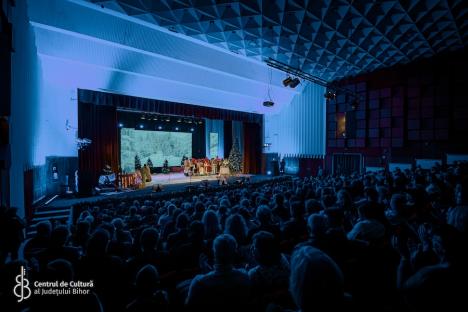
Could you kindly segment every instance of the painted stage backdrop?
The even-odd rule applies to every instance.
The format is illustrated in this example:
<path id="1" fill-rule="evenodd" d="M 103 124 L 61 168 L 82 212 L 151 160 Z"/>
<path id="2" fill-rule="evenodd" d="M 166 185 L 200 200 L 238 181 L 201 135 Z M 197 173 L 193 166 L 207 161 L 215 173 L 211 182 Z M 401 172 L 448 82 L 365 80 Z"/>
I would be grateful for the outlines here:
<path id="1" fill-rule="evenodd" d="M 142 166 L 150 161 L 154 167 L 162 167 L 167 158 L 169 166 L 180 166 L 183 156 L 190 158 L 192 157 L 192 133 L 180 132 L 153 131 L 143 130 L 136 130 L 132 128 L 121 128 L 121 140 L 120 144 L 121 156 L 121 166 L 123 172 L 131 172 L 135 171 L 135 160 L 138 159 Z"/>

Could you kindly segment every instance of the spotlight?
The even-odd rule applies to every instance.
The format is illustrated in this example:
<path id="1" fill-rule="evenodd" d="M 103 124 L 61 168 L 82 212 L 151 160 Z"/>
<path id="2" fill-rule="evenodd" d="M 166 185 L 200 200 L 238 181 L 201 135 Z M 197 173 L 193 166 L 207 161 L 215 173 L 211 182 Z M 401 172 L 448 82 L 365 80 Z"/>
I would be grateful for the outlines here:
<path id="1" fill-rule="evenodd" d="M 158 126 L 158 130 L 161 130 L 162 128 L 162 126 Z"/>
<path id="2" fill-rule="evenodd" d="M 285 87 L 289 86 L 289 87 L 293 88 L 297 87 L 297 86 L 300 82 L 300 81 L 297 77 L 295 78 L 290 77 L 292 76 L 288 76 L 287 78 L 282 81 L 282 82 Z"/>
<path id="3" fill-rule="evenodd" d="M 165 121 L 168 122 L 170 122 L 170 118 L 168 117 L 166 117 Z"/>
<path id="4" fill-rule="evenodd" d="M 334 99 L 336 97 L 336 93 L 333 91 L 327 91 L 324 95 L 324 97 L 328 100 Z"/>
<path id="5" fill-rule="evenodd" d="M 153 121 L 157 121 L 158 120 L 157 116 L 154 116 L 153 119 Z"/>
<path id="6" fill-rule="evenodd" d="M 175 130 L 178 131 L 180 129 L 177 127 L 175 127 Z"/>
<path id="7" fill-rule="evenodd" d="M 267 171 L 267 175 L 271 175 L 273 173 L 270 171 L 271 170 Z"/>
<path id="8" fill-rule="evenodd" d="M 282 82 L 285 87 L 289 86 L 293 79 L 289 76 L 287 78 L 282 81 Z"/>
<path id="9" fill-rule="evenodd" d="M 143 120 L 147 119 L 146 118 L 143 114 L 140 118 Z"/>
<path id="10" fill-rule="evenodd" d="M 123 123 L 119 123 L 118 125 L 121 129 L 123 127 Z"/>
<path id="11" fill-rule="evenodd" d="M 300 84 L 300 80 L 298 78 L 294 78 L 289 84 L 290 87 L 293 88 L 298 87 L 296 86 Z"/>
<path id="12" fill-rule="evenodd" d="M 176 121 L 179 123 L 183 122 L 182 121 L 182 119 L 180 118 Z"/>
<path id="13" fill-rule="evenodd" d="M 139 126 L 140 129 L 143 129 L 144 127 L 143 123 L 142 125 L 141 123 Z"/>
<path id="14" fill-rule="evenodd" d="M 194 128 L 190 128 L 190 131 L 193 132 L 194 130 Z"/>

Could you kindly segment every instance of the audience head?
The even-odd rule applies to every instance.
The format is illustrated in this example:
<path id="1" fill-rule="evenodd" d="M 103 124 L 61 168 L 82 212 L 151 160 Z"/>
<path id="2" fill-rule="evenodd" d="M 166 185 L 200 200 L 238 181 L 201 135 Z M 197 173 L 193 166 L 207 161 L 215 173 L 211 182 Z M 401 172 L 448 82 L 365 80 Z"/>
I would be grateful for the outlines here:
<path id="1" fill-rule="evenodd" d="M 324 237 L 328 229 L 328 224 L 327 217 L 321 214 L 313 214 L 308 217 L 308 220 L 307 222 L 309 234 L 312 237 Z"/>
<path id="2" fill-rule="evenodd" d="M 74 270 L 72 265 L 69 261 L 62 259 L 57 259 L 52 261 L 47 264 L 46 272 L 48 280 L 70 281 L 74 279 Z"/>
<path id="3" fill-rule="evenodd" d="M 88 243 L 87 250 L 88 257 L 89 256 L 102 256 L 106 254 L 108 245 L 110 238 L 109 234 L 106 230 L 98 228 L 95 231 L 92 235 Z"/>
<path id="4" fill-rule="evenodd" d="M 208 239 L 212 239 L 216 237 L 216 236 L 219 232 L 219 221 L 217 216 L 215 212 L 211 210 L 207 210 L 209 211 L 205 211 L 205 212 L 202 219 L 202 223 L 204 224 L 205 230 L 205 237 Z"/>
<path id="5" fill-rule="evenodd" d="M 160 278 L 159 274 L 157 270 L 153 265 L 147 264 L 140 269 L 136 274 L 135 283 L 136 288 L 139 294 L 144 295 L 152 295 L 159 287 L 160 282 Z"/>
<path id="6" fill-rule="evenodd" d="M 304 206 L 302 202 L 300 201 L 295 201 L 291 203 L 290 211 L 291 217 L 292 217 L 296 219 L 302 219 L 304 214 Z"/>
<path id="7" fill-rule="evenodd" d="M 274 235 L 268 232 L 264 231 L 260 231 L 253 236 L 253 242 L 252 247 L 253 255 L 258 264 L 264 266 L 269 266 L 274 265 L 279 263 L 281 256 L 279 246 L 279 242 L 275 239 Z"/>
<path id="8" fill-rule="evenodd" d="M 237 250 L 237 243 L 235 239 L 232 235 L 228 234 L 221 234 L 214 240 L 213 247 L 213 251 L 216 264 L 221 265 L 232 265 L 234 260 L 235 255 Z"/>
<path id="9" fill-rule="evenodd" d="M 153 228 L 146 228 L 141 232 L 140 237 L 140 246 L 143 252 L 144 251 L 152 251 L 156 250 L 159 240 L 159 235 L 157 230 Z"/>
<path id="10" fill-rule="evenodd" d="M 258 207 L 256 213 L 256 217 L 261 224 L 269 224 L 271 221 L 272 217 L 272 213 L 270 208 L 266 205 L 262 205 Z"/>
<path id="11" fill-rule="evenodd" d="M 48 220 L 44 221 L 42 221 L 37 223 L 36 228 L 36 237 L 47 239 L 48 239 L 51 237 L 52 229 L 52 225 L 50 221 Z"/>
<path id="12" fill-rule="evenodd" d="M 65 245 L 68 241 L 70 234 L 70 233 L 67 226 L 63 225 L 58 225 L 53 231 L 52 229 L 51 238 L 51 246 L 56 247 L 61 247 Z"/>
<path id="13" fill-rule="evenodd" d="M 247 231 L 248 231 L 246 223 L 243 217 L 239 214 L 233 214 L 226 219 L 225 232 L 227 234 L 229 234 L 233 236 L 239 244 L 243 244 L 245 241 L 247 237 Z"/>
<path id="14" fill-rule="evenodd" d="M 299 249 L 294 252 L 291 259 L 290 287 L 290 292 L 295 303 L 302 312 L 319 310 L 325 308 L 332 310 L 339 307 L 342 304 L 344 296 L 344 282 L 342 272 L 334 261 L 322 251 L 312 247 L 306 246 Z"/>

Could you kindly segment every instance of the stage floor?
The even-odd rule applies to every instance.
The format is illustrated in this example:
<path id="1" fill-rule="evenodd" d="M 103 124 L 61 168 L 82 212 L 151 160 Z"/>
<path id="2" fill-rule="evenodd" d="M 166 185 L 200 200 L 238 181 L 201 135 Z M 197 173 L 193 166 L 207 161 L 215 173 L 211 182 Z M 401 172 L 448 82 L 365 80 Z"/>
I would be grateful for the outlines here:
<path id="1" fill-rule="evenodd" d="M 180 173 L 158 174 L 152 174 L 152 181 L 146 183 L 146 186 L 150 186 L 158 184 L 164 185 L 173 184 L 180 184 L 185 183 L 198 182 L 206 180 L 210 181 L 217 180 L 217 175 L 194 176 L 188 177 L 190 176 L 185 176 L 181 171 Z M 248 175 L 240 174 L 242 175 L 237 175 L 238 177 L 245 176 L 252 176 Z"/>
<path id="2" fill-rule="evenodd" d="M 202 181 L 208 181 L 208 187 L 213 187 L 218 186 L 217 175 L 207 176 L 197 176 L 187 177 L 182 174 L 184 173 L 171 173 L 169 174 L 160 174 L 152 175 L 152 181 L 147 183 L 144 188 L 135 190 L 131 189 L 125 189 L 115 192 L 102 193 L 88 197 L 67 197 L 69 198 L 59 197 L 46 205 L 49 207 L 58 208 L 70 206 L 82 203 L 88 203 L 90 204 L 104 199 L 117 198 L 121 198 L 143 196 L 150 194 L 166 194 L 171 192 L 175 192 L 183 190 L 190 186 L 196 187 L 201 185 Z M 236 183 L 236 181 L 242 178 L 249 178 L 251 182 L 257 182 L 273 178 L 271 176 L 263 175 L 238 174 L 227 177 L 228 184 Z M 153 192 L 153 185 L 160 184 L 163 188 L 162 192 L 157 193 Z"/>

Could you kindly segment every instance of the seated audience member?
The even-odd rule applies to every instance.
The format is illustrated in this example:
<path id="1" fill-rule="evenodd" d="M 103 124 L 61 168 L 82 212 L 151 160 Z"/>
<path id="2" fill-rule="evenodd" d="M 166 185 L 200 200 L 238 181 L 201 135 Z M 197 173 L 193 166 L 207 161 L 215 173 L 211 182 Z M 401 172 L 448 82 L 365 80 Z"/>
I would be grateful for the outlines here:
<path id="1" fill-rule="evenodd" d="M 289 241 L 296 243 L 303 239 L 307 236 L 307 224 L 304 218 L 304 206 L 302 202 L 296 201 L 292 203 L 290 208 L 291 214 L 291 219 L 284 224 L 283 229 L 283 239 Z"/>
<path id="2" fill-rule="evenodd" d="M 258 226 L 249 232 L 250 239 L 256 233 L 260 231 L 266 231 L 272 233 L 278 241 L 281 239 L 281 233 L 278 225 L 274 224 L 272 218 L 272 212 L 270 208 L 266 205 L 260 205 L 257 209 L 256 213 L 256 217 L 258 221 Z"/>
<path id="3" fill-rule="evenodd" d="M 159 274 L 156 268 L 152 265 L 148 264 L 141 268 L 136 275 L 135 282 L 135 299 L 130 302 L 126 307 L 126 311 L 131 312 L 162 311 L 163 312 L 169 310 L 169 305 L 168 294 L 164 291 L 160 290 L 160 285 Z"/>
<path id="4" fill-rule="evenodd" d="M 410 308 L 416 311 L 427 311 L 431 310 L 448 311 L 461 311 L 466 304 L 466 296 L 468 289 L 466 282 L 468 275 L 466 264 L 467 257 L 466 248 L 460 248 L 466 242 L 457 230 L 449 225 L 443 225 L 434 228 L 432 234 L 432 248 L 438 258 L 439 263 L 421 268 L 418 272 L 406 279 L 405 275 L 409 272 L 410 264 L 407 258 L 403 257 L 401 259 L 398 275 L 399 282 L 402 287 L 405 298 Z"/>
<path id="5" fill-rule="evenodd" d="M 63 225 L 59 225 L 54 229 L 52 230 L 49 247 L 38 254 L 38 258 L 41 264 L 41 265 L 45 265 L 49 262 L 56 259 L 64 259 L 69 261 L 73 264 L 76 265 L 79 259 L 80 255 L 79 249 L 75 247 L 69 245 L 70 233 L 67 226 Z"/>
<path id="6" fill-rule="evenodd" d="M 274 296 L 282 291 L 286 291 L 288 287 L 289 269 L 289 263 L 286 257 L 280 253 L 279 244 L 271 233 L 263 231 L 260 231 L 255 234 L 253 238 L 252 249 L 253 256 L 257 265 L 247 272 L 252 283 L 253 292 L 260 300 L 264 304 L 263 299 L 274 300 Z M 262 298 L 264 296 L 267 298 Z"/>
<path id="7" fill-rule="evenodd" d="M 242 271 L 233 268 L 233 263 L 237 245 L 235 238 L 228 234 L 221 234 L 215 240 L 213 246 L 213 250 L 215 261 L 214 270 L 206 274 L 196 276 L 191 282 L 186 300 L 186 304 L 192 311 L 242 311 L 249 306 L 250 302 L 251 286 L 248 275 Z"/>
<path id="8" fill-rule="evenodd" d="M 182 213 L 177 216 L 176 223 L 176 230 L 175 232 L 168 235 L 166 249 L 169 250 L 180 245 L 180 244 L 184 244 L 187 241 L 188 237 L 188 227 L 190 223 L 190 219 L 189 218 L 185 213 Z"/>
<path id="9" fill-rule="evenodd" d="M 358 207 L 358 213 L 359 217 L 358 221 L 347 235 L 349 240 L 361 240 L 366 242 L 370 244 L 374 244 L 382 241 L 385 235 L 385 229 L 384 225 L 377 221 L 378 213 L 378 209 L 375 205 L 375 203 L 367 202 Z"/>
<path id="10" fill-rule="evenodd" d="M 37 254 L 43 250 L 48 248 L 50 245 L 50 241 L 52 229 L 52 225 L 50 221 L 42 221 L 36 224 L 36 233 L 34 237 L 27 241 L 24 247 L 24 257 L 27 259 L 36 256 L 37 258 Z"/>
<path id="11" fill-rule="evenodd" d="M 342 272 L 335 262 L 328 256 L 318 249 L 312 247 L 304 246 L 294 252 L 291 258 L 291 264 L 290 283 L 289 287 L 293 300 L 298 308 L 301 312 L 318 311 L 340 311 L 344 306 L 344 280 Z"/>

